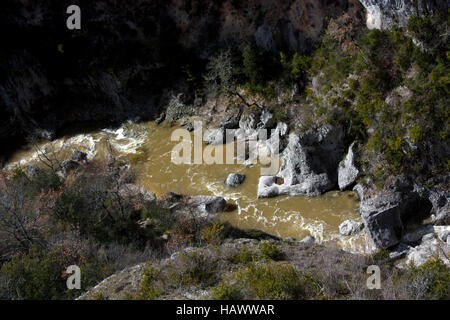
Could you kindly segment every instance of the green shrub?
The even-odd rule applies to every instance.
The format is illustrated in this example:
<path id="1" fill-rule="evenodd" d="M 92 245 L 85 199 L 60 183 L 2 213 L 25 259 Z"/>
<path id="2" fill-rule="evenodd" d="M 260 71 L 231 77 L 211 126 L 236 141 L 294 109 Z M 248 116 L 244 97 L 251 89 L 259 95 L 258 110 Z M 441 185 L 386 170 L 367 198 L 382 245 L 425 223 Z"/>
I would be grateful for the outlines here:
<path id="1" fill-rule="evenodd" d="M 262 80 L 260 71 L 260 67 L 258 62 L 258 58 L 257 54 L 250 45 L 245 45 L 242 51 L 243 66 L 243 70 L 244 74 L 247 78 L 251 88 L 256 88 L 258 84 L 260 84 Z"/>
<path id="2" fill-rule="evenodd" d="M 295 53 L 292 58 L 291 66 L 292 65 L 291 73 L 294 77 L 294 79 L 298 80 L 311 66 L 311 59 L 310 57 L 305 55 L 301 55 L 297 53 Z"/>
<path id="3" fill-rule="evenodd" d="M 148 264 L 143 271 L 142 280 L 140 284 L 136 298 L 140 300 L 153 300 L 159 297 L 160 293 L 160 290 L 156 284 L 156 282 L 159 278 L 159 270 L 155 268 Z"/>
<path id="4" fill-rule="evenodd" d="M 12 181 L 18 186 L 20 186 L 22 192 L 29 197 L 33 197 L 38 195 L 42 192 L 46 192 L 51 190 L 55 191 L 59 189 L 62 185 L 62 181 L 58 175 L 54 171 L 50 169 L 39 169 L 36 174 L 36 175 L 32 177 L 28 177 L 24 171 L 20 168 L 15 168 L 13 171 L 13 176 Z"/>
<path id="5" fill-rule="evenodd" d="M 69 228 L 79 230 L 81 235 L 91 237 L 101 243 L 117 242 L 121 244 L 128 244 L 133 243 L 143 248 L 149 240 L 148 233 L 136 223 L 144 216 L 148 216 L 158 214 L 154 221 L 162 221 L 163 214 L 155 209 L 138 196 L 124 196 L 119 190 L 126 182 L 125 178 L 118 175 L 118 163 L 108 166 L 103 163 L 92 162 L 85 166 L 83 170 L 76 176 L 71 184 L 64 188 L 62 193 L 57 199 L 52 218 L 57 222 Z M 136 208 L 140 206 L 148 209 L 145 214 Z M 153 228 L 156 234 L 159 228 Z"/>
<path id="6" fill-rule="evenodd" d="M 212 296 L 214 300 L 241 300 L 243 299 L 241 293 L 237 287 L 230 285 L 225 281 L 221 281 L 217 286 L 212 288 Z"/>
<path id="7" fill-rule="evenodd" d="M 223 235 L 224 225 L 223 225 L 217 221 L 210 226 L 206 228 L 202 231 L 202 239 L 206 241 L 207 243 L 215 245 L 219 244 L 223 239 Z"/>
<path id="8" fill-rule="evenodd" d="M 349 80 L 349 87 L 353 92 L 359 89 L 359 81 L 355 79 L 351 78 Z"/>
<path id="9" fill-rule="evenodd" d="M 282 264 L 260 264 L 252 263 L 236 274 L 237 283 L 239 283 L 241 287 L 241 292 L 246 292 L 249 298 L 254 299 L 267 299 L 280 300 L 299 299 L 303 297 L 304 293 L 303 283 L 292 265 Z"/>
<path id="10" fill-rule="evenodd" d="M 17 299 L 35 300 L 66 299 L 72 299 L 80 295 L 82 291 L 91 288 L 99 282 L 113 273 L 113 268 L 100 259 L 91 256 L 85 257 L 80 256 L 78 253 L 62 247 L 56 247 L 49 250 L 39 246 L 35 245 L 26 253 L 18 254 L 10 261 L 3 264 L 0 274 L 7 279 L 10 294 L 10 298 Z M 79 265 L 81 273 L 81 289 L 68 290 L 66 282 L 67 278 L 66 269 L 71 265 Z"/>
<path id="11" fill-rule="evenodd" d="M 412 142 L 417 143 L 421 141 L 422 141 L 423 137 L 423 132 L 421 127 L 419 126 L 415 126 L 409 129 L 409 135 L 412 141 Z"/>
<path id="12" fill-rule="evenodd" d="M 228 258 L 229 261 L 235 264 L 246 264 L 255 260 L 255 255 L 247 248 L 249 247 L 243 247 L 242 249 L 238 251 L 238 253 L 230 255 Z"/>
<path id="13" fill-rule="evenodd" d="M 419 267 L 412 267 L 410 273 L 409 278 L 411 282 L 417 281 L 426 286 L 426 293 L 424 298 L 428 299 L 441 300 L 450 300 L 450 268 L 445 265 L 438 257 L 429 260 L 425 263 Z"/>
<path id="14" fill-rule="evenodd" d="M 384 248 L 377 251 L 371 255 L 367 257 L 366 262 L 369 264 L 380 264 L 385 263 L 390 259 L 389 256 L 390 251 L 387 249 Z"/>
<path id="15" fill-rule="evenodd" d="M 10 293 L 14 299 L 37 300 L 41 300 L 60 299 L 64 298 L 67 290 L 66 284 L 62 276 L 66 268 L 60 256 L 53 252 L 48 252 L 34 245 L 28 254 L 20 254 L 14 257 L 11 261 L 4 264 L 1 269 L 1 274 L 7 278 L 10 288 Z"/>
<path id="16" fill-rule="evenodd" d="M 267 259 L 277 261 L 283 260 L 285 257 L 284 253 L 279 249 L 276 245 L 269 242 L 263 242 L 260 246 L 260 250 L 263 256 Z"/>
<path id="17" fill-rule="evenodd" d="M 213 284 L 217 278 L 217 264 L 216 260 L 202 253 L 195 252 L 189 253 L 182 252 L 176 262 L 172 263 L 168 266 L 167 275 L 171 284 L 175 286 L 189 286 L 194 285 L 196 286 L 207 287 Z"/>

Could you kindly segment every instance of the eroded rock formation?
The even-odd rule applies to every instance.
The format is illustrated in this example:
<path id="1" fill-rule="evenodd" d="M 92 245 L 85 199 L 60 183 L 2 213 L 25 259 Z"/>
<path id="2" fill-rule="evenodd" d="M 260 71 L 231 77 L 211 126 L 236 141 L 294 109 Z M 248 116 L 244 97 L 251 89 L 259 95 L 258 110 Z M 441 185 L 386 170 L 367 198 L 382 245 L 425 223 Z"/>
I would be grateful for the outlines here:
<path id="1" fill-rule="evenodd" d="M 389 29 L 395 25 L 405 26 L 412 15 L 426 16 L 435 13 L 440 10 L 447 10 L 450 4 L 449 0 L 372 0 L 359 0 L 363 4 L 367 11 L 366 18 L 367 27 L 371 29 Z"/>

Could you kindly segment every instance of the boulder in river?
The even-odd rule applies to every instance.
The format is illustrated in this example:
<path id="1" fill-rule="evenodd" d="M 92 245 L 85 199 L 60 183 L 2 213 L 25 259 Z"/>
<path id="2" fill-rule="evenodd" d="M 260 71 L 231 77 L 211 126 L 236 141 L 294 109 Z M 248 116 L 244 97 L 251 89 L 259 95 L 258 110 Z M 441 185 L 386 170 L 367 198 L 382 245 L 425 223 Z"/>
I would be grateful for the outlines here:
<path id="1" fill-rule="evenodd" d="M 236 187 L 240 185 L 244 182 L 245 178 L 245 175 L 236 173 L 232 173 L 230 174 L 229 174 L 226 180 L 226 185 L 230 187 Z"/>
<path id="2" fill-rule="evenodd" d="M 360 222 L 358 222 L 351 220 L 346 220 L 340 224 L 339 227 L 339 232 L 343 235 L 348 236 L 353 235 L 359 232 L 364 229 L 364 224 Z"/>
<path id="3" fill-rule="evenodd" d="M 202 217 L 208 217 L 208 216 L 223 212 L 225 210 L 227 202 L 223 197 L 213 196 L 189 196 L 187 202 L 187 204 L 193 209 L 197 216 Z"/>
<path id="4" fill-rule="evenodd" d="M 283 183 L 277 184 L 278 179 L 271 179 L 266 176 L 261 177 L 258 187 L 258 198 L 271 197 L 283 194 L 316 196 L 337 187 L 337 169 L 341 156 L 343 132 L 341 128 L 327 125 L 317 129 L 313 129 L 301 134 L 295 132 L 290 134 L 288 143 L 281 155 L 282 166 L 277 176 L 282 179 Z"/>
<path id="5" fill-rule="evenodd" d="M 188 130 L 190 132 L 194 131 L 195 128 L 193 124 L 191 123 L 193 122 L 189 122 L 186 126 L 186 130 Z"/>
<path id="6" fill-rule="evenodd" d="M 188 130 L 190 132 L 194 131 L 194 126 L 192 122 L 187 119 L 183 119 L 180 123 L 180 125 L 185 127 L 187 131 Z"/>
<path id="7" fill-rule="evenodd" d="M 190 217 L 194 216 L 198 218 L 207 218 L 212 217 L 219 213 L 225 211 L 227 204 L 226 200 L 222 197 L 216 196 L 203 196 L 205 195 L 191 196 L 168 192 L 163 199 L 159 201 L 159 205 L 164 208 L 169 210 L 173 214 L 180 214 L 189 215 Z"/>
<path id="8" fill-rule="evenodd" d="M 165 112 L 164 112 L 160 114 L 158 118 L 155 119 L 155 123 L 159 125 L 159 124 L 163 122 L 166 116 Z"/>

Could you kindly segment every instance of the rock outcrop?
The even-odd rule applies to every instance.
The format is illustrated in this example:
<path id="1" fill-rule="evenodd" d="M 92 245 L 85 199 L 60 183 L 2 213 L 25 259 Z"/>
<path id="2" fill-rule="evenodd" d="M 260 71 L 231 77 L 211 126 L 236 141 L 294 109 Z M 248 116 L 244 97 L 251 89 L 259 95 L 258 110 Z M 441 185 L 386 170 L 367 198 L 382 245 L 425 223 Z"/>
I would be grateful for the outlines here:
<path id="1" fill-rule="evenodd" d="M 274 117 L 272 113 L 266 110 L 263 110 L 260 119 L 260 123 L 258 124 L 258 128 L 267 129 L 271 129 L 275 124 Z"/>
<path id="2" fill-rule="evenodd" d="M 393 25 L 405 26 L 412 15 L 426 16 L 438 12 L 439 10 L 443 10 L 447 11 L 449 4 L 449 0 L 359 0 L 367 10 L 366 19 L 367 27 L 371 29 L 390 29 Z"/>
<path id="3" fill-rule="evenodd" d="M 261 176 L 258 186 L 258 197 L 262 198 L 267 197 L 272 197 L 283 194 L 294 195 L 303 195 L 316 196 L 337 187 L 337 170 L 341 155 L 343 133 L 341 128 L 326 125 L 315 130 L 311 129 L 304 133 L 300 134 L 295 132 L 290 134 L 288 143 L 281 155 L 282 165 L 279 172 L 276 177 L 266 176 Z"/>
<path id="4" fill-rule="evenodd" d="M 380 248 L 384 248 L 391 247 L 399 243 L 404 235 L 405 227 L 408 223 L 419 223 L 424 219 L 429 216 L 432 207 L 430 201 L 421 194 L 416 192 L 410 183 L 397 179 L 390 187 L 383 190 L 374 196 L 363 199 L 360 205 L 360 212 L 371 238 L 376 246 Z"/>
<path id="5" fill-rule="evenodd" d="M 361 184 L 357 184 L 353 187 L 352 191 L 355 192 L 356 196 L 359 201 L 362 201 L 364 198 L 365 189 L 363 185 Z"/>
<path id="6" fill-rule="evenodd" d="M 405 258 L 396 265 L 400 267 L 407 267 L 412 263 L 416 266 L 420 266 L 430 259 L 438 257 L 446 264 L 450 267 L 450 261 L 448 258 L 450 255 L 450 226 L 441 226 L 425 225 L 417 227 L 415 230 L 409 232 L 404 235 L 400 243 L 391 250 L 389 255 L 392 260 L 395 260 Z"/>
<path id="7" fill-rule="evenodd" d="M 406 259 L 403 265 L 407 266 L 411 264 L 418 266 L 423 264 L 430 259 L 435 257 L 439 257 L 446 265 L 450 267 L 450 261 L 448 257 L 450 257 L 450 245 L 439 238 L 436 233 L 430 233 L 423 236 L 419 245 L 414 247 L 410 248 L 406 255 Z"/>
<path id="8" fill-rule="evenodd" d="M 338 183 L 340 190 L 343 190 L 354 184 L 359 174 L 359 170 L 356 168 L 355 163 L 353 148 L 355 143 L 352 143 L 349 148 L 348 152 L 343 161 L 340 162 L 338 169 Z"/>
<path id="9" fill-rule="evenodd" d="M 245 179 L 245 175 L 234 173 L 230 174 L 229 174 L 226 180 L 226 185 L 230 187 L 237 187 L 243 183 Z"/>
<path id="10" fill-rule="evenodd" d="M 325 261 L 334 261 L 345 266 L 346 271 L 350 272 L 352 265 L 363 261 L 363 256 L 351 254 L 337 249 L 314 244 L 314 237 L 310 236 L 301 241 L 287 241 L 279 239 L 251 238 L 244 238 L 226 239 L 223 243 L 198 247 L 186 247 L 167 256 L 138 264 L 119 271 L 105 279 L 92 288 L 88 288 L 77 300 L 121 300 L 135 298 L 139 291 L 144 275 L 144 270 L 149 267 L 160 274 L 157 276 L 163 276 L 159 271 L 165 272 L 171 270 L 175 270 L 181 273 L 186 269 L 177 269 L 183 266 L 187 256 L 195 254 L 213 262 L 216 267 L 216 261 L 224 261 L 219 268 L 214 268 L 219 281 L 228 277 L 234 272 L 241 270 L 238 262 L 231 261 L 230 257 L 237 255 L 244 250 L 253 259 L 260 259 L 261 244 L 268 242 L 278 247 L 285 255 L 283 263 L 290 265 L 300 272 L 305 274 L 316 271 L 317 265 L 323 265 Z M 168 290 L 157 299 L 178 300 L 209 300 L 213 298 L 212 290 L 215 286 L 205 286 L 200 283 L 194 282 L 186 286 L 175 286 L 168 284 Z M 263 260 L 256 263 L 264 263 Z"/>
<path id="11" fill-rule="evenodd" d="M 450 225 L 450 190 L 439 190 L 435 189 L 429 193 L 429 199 L 433 207 L 433 211 L 432 220 L 435 225 Z"/>
<path id="12" fill-rule="evenodd" d="M 347 236 L 356 234 L 357 233 L 364 229 L 364 224 L 360 222 L 358 222 L 351 220 L 346 220 L 339 225 L 339 230 L 340 234 Z"/>
<path id="13" fill-rule="evenodd" d="M 319 39 L 325 25 L 323 21 L 327 17 L 338 17 L 351 6 L 359 6 L 358 0 L 283 0 L 253 1 L 237 2 L 233 0 L 205 2 L 186 0 L 139 0 L 128 3 L 111 0 L 99 0 L 94 3 L 81 2 L 82 19 L 81 30 L 71 31 L 66 28 L 66 8 L 73 3 L 57 0 L 3 0 L 0 15 L 0 30 L 3 41 L 1 56 L 0 72 L 3 76 L 0 85 L 0 144 L 5 146 L 11 137 L 19 139 L 32 135 L 42 138 L 54 138 L 58 131 L 69 124 L 78 123 L 116 124 L 131 119 L 154 119 L 169 102 L 171 92 L 189 91 L 181 74 L 179 61 L 183 58 L 206 59 L 218 48 L 227 47 L 240 48 L 243 43 L 249 41 L 261 50 L 275 52 L 303 52 Z M 179 116 L 175 109 L 175 118 Z"/>

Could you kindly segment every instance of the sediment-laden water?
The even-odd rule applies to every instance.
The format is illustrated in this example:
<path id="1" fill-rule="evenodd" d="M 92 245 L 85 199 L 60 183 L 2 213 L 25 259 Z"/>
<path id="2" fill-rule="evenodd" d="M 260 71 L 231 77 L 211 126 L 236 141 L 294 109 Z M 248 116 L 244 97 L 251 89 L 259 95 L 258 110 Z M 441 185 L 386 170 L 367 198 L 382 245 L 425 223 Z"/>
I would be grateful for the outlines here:
<path id="1" fill-rule="evenodd" d="M 333 191 L 318 197 L 296 197 L 284 196 L 268 199 L 257 199 L 257 188 L 260 169 L 258 164 L 252 167 L 247 167 L 242 164 L 184 164 L 178 165 L 171 162 L 171 153 L 174 146 L 180 142 L 171 141 L 171 134 L 175 128 L 164 123 L 158 126 L 154 122 L 138 123 L 128 123 L 117 129 L 106 129 L 80 134 L 69 134 L 52 142 L 41 143 L 36 146 L 28 146 L 15 153 L 8 163 L 7 169 L 19 165 L 26 165 L 37 161 L 40 152 L 48 152 L 63 160 L 69 158 L 72 150 L 76 149 L 87 152 L 89 159 L 101 159 L 111 153 L 111 146 L 117 157 L 128 161 L 137 174 L 138 183 L 157 195 L 162 195 L 169 191 L 191 195 L 215 195 L 225 197 L 228 202 L 236 204 L 236 210 L 221 214 L 220 219 L 229 222 L 237 227 L 259 229 L 277 236 L 301 239 L 308 235 L 313 235 L 319 243 L 334 243 L 346 250 L 354 252 L 368 252 L 369 246 L 365 233 L 350 237 L 339 235 L 338 225 L 347 219 L 360 220 L 358 209 L 359 204 L 353 192 L 343 192 Z M 224 182 L 229 173 L 239 173 L 247 175 L 244 183 L 236 188 L 228 188 Z"/>

